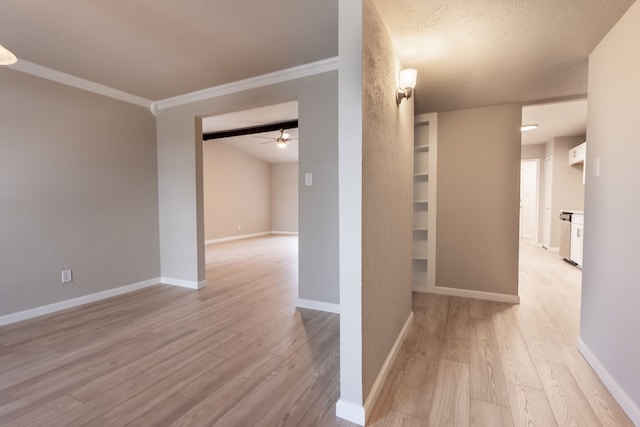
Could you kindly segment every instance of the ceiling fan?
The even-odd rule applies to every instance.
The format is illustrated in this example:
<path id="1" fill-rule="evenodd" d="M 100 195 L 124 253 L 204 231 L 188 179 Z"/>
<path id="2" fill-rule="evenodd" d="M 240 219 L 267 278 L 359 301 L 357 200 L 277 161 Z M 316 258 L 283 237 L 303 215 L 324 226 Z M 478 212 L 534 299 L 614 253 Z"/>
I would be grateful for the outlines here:
<path id="1" fill-rule="evenodd" d="M 269 141 L 264 142 L 260 144 L 267 144 L 275 142 L 278 148 L 285 148 L 289 145 L 295 145 L 294 141 L 298 138 L 291 138 L 289 134 L 283 131 L 285 130 L 280 128 L 280 134 L 277 138 L 272 137 L 268 137 L 256 135 L 253 136 L 257 138 L 269 139 Z"/>

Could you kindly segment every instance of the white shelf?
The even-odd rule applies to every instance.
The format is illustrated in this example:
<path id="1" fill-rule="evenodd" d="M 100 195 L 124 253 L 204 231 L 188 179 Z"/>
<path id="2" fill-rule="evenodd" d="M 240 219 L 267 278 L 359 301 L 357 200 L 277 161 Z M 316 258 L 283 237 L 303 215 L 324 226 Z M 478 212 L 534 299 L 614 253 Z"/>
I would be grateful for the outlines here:
<path id="1" fill-rule="evenodd" d="M 425 232 L 429 230 L 426 228 L 413 228 L 413 231 L 420 232 Z"/>
<path id="2" fill-rule="evenodd" d="M 428 204 L 428 200 L 416 200 L 415 199 L 414 204 Z"/>
<path id="3" fill-rule="evenodd" d="M 417 152 L 428 152 L 429 150 L 429 146 L 427 145 L 422 145 L 418 146 L 414 146 L 414 151 Z"/>
<path id="4" fill-rule="evenodd" d="M 415 176 L 413 177 L 418 178 L 428 178 L 429 174 L 427 173 L 417 173 L 413 175 Z"/>
<path id="5" fill-rule="evenodd" d="M 427 261 L 427 257 L 425 255 L 424 257 L 418 256 L 414 256 L 413 259 L 415 261 Z"/>

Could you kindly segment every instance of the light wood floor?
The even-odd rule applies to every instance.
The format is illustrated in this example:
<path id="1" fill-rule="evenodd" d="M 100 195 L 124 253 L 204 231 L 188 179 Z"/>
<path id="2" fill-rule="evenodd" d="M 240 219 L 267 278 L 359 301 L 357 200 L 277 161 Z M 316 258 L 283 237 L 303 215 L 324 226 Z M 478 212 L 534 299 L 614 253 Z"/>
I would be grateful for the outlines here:
<path id="1" fill-rule="evenodd" d="M 208 287 L 200 291 L 158 286 L 74 309 L 0 328 L 0 426 L 201 426 L 354 426 L 335 417 L 335 403 L 339 396 L 338 316 L 295 308 L 297 271 L 297 238 L 286 236 L 253 239 L 208 246 L 206 255 Z M 414 294 L 414 324 L 383 390 L 370 424 L 378 426 L 471 426 L 532 425 L 623 426 L 632 425 L 575 349 L 579 309 L 579 271 L 539 248 L 523 245 L 521 277 L 521 305 L 513 306 L 459 298 Z"/>

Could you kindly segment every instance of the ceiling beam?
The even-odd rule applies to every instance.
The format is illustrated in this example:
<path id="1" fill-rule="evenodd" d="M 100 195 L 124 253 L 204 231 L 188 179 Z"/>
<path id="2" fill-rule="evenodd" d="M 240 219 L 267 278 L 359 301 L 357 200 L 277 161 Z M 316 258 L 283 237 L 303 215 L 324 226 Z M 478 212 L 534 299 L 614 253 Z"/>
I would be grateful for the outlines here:
<path id="1" fill-rule="evenodd" d="M 298 128 L 298 119 L 294 120 L 269 124 L 252 127 L 220 131 L 203 133 L 203 140 L 205 141 L 209 140 L 233 137 L 267 132 L 283 130 Z"/>

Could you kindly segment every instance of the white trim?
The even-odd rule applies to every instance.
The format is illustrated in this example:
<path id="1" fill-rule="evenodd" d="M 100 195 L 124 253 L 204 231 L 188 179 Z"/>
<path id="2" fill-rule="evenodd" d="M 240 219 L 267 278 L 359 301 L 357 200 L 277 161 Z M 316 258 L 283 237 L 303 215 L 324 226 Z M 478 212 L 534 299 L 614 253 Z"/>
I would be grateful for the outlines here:
<path id="1" fill-rule="evenodd" d="M 312 300 L 302 299 L 299 298 L 297 302 L 296 306 L 300 308 L 309 309 L 331 313 L 340 314 L 340 305 L 338 304 Z"/>
<path id="2" fill-rule="evenodd" d="M 546 249 L 550 252 L 554 252 L 559 253 L 559 247 L 550 247 Z"/>
<path id="3" fill-rule="evenodd" d="M 19 59 L 17 63 L 9 66 L 9 68 L 25 73 L 66 85 L 91 92 L 136 105 L 148 108 L 152 107 L 152 101 L 141 97 L 81 78 L 49 68 L 27 61 Z"/>
<path id="4" fill-rule="evenodd" d="M 364 426 L 368 418 L 372 412 L 399 351 L 410 329 L 414 317 L 414 313 L 410 312 L 385 361 L 381 368 L 365 402 L 364 406 L 340 399 L 336 404 L 336 416 L 354 423 Z"/>
<path id="5" fill-rule="evenodd" d="M 108 298 L 141 289 L 160 284 L 160 277 L 147 280 L 95 293 L 51 304 L 34 308 L 2 316 L 0 316 L 0 326 L 52 313 Z"/>
<path id="6" fill-rule="evenodd" d="M 280 235 L 296 235 L 296 236 L 300 233 L 296 232 L 286 231 L 271 231 L 271 234 Z"/>
<path id="7" fill-rule="evenodd" d="M 404 324 L 381 369 L 373 385 L 365 402 L 365 422 L 371 414 L 377 401 L 398 353 L 410 329 L 414 316 L 413 310 L 411 311 Z"/>
<path id="8" fill-rule="evenodd" d="M 339 399 L 336 403 L 336 416 L 343 419 L 359 425 L 364 426 L 366 418 L 365 415 L 365 410 L 364 406 L 353 403 L 345 400 Z"/>
<path id="9" fill-rule="evenodd" d="M 156 109 L 163 109 L 187 104 L 247 90 L 270 85 L 336 70 L 338 69 L 338 57 L 333 57 L 314 62 L 277 71 L 250 78 L 216 86 L 169 98 L 156 101 Z"/>
<path id="10" fill-rule="evenodd" d="M 640 408 L 618 383 L 604 366 L 588 347 L 581 337 L 578 337 L 576 344 L 577 348 L 615 399 L 636 426 L 640 426 Z"/>
<path id="11" fill-rule="evenodd" d="M 518 304 L 520 303 L 520 297 L 516 295 L 505 294 L 470 290 L 435 286 L 435 293 L 438 294 L 461 297 L 500 302 Z"/>
<path id="12" fill-rule="evenodd" d="M 194 281 L 190 281 L 179 279 L 167 277 L 162 276 L 160 279 L 161 283 L 174 286 L 192 289 L 200 289 L 206 287 L 206 280 L 198 282 Z"/>
<path id="13" fill-rule="evenodd" d="M 220 243 L 229 241 L 240 240 L 249 238 L 262 236 L 271 234 L 271 232 L 259 232 L 261 233 L 257 233 L 241 235 L 232 236 L 221 238 L 209 240 L 205 241 L 205 245 L 210 244 Z"/>

